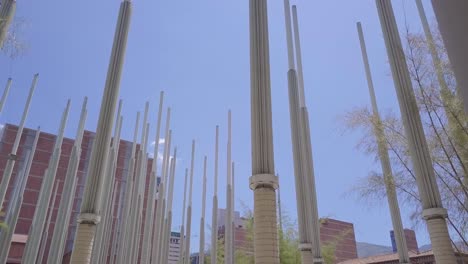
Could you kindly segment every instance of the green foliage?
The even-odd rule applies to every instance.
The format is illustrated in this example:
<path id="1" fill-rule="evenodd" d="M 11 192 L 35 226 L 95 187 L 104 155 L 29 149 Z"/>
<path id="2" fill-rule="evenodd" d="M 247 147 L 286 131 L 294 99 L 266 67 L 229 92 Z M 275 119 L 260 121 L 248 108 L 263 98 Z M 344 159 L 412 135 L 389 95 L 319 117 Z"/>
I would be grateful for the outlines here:
<path id="1" fill-rule="evenodd" d="M 433 49 L 424 35 L 410 33 L 407 29 L 405 54 L 426 139 L 443 205 L 448 211 L 448 223 L 453 238 L 464 242 L 468 246 L 468 182 L 468 121 L 457 93 L 456 81 L 450 66 L 444 46 L 436 27 L 432 29 L 434 37 Z M 399 202 L 411 210 L 411 219 L 414 226 L 422 226 L 422 208 L 418 190 L 417 177 L 416 172 L 413 168 L 412 161 L 402 120 L 397 114 L 389 110 L 382 117 L 382 124 L 394 179 L 393 183 L 397 191 Z M 362 132 L 362 137 L 357 144 L 358 148 L 367 154 L 379 159 L 379 154 L 373 128 L 378 120 L 373 114 L 372 110 L 364 106 L 346 113 L 344 120 L 345 127 L 353 132 L 358 131 Z M 382 172 L 371 171 L 368 176 L 359 181 L 351 191 L 360 199 L 374 205 L 375 202 L 386 203 L 386 193 L 385 189 L 387 182 L 383 180 Z M 440 61 L 435 66 L 431 52 L 435 50 Z"/>
<path id="2" fill-rule="evenodd" d="M 0 222 L 0 229 L 8 229 L 8 227 L 4 222 Z"/>

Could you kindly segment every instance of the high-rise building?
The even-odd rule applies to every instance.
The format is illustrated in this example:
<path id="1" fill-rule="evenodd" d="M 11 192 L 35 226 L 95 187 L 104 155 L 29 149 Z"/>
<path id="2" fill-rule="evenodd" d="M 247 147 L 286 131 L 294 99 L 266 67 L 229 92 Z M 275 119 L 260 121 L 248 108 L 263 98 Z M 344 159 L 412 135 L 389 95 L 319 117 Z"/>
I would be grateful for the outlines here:
<path id="1" fill-rule="evenodd" d="M 416 253 L 420 252 L 419 251 L 418 243 L 416 237 L 414 230 L 408 229 L 404 229 L 404 233 L 407 244 L 407 247 L 409 251 L 413 251 Z M 394 253 L 397 252 L 397 248 L 395 238 L 394 231 L 392 230 L 390 231 L 390 235 L 392 246 L 392 248 Z"/>
<path id="2" fill-rule="evenodd" d="M 56 135 L 41 132 L 24 194 L 24 199 L 20 211 L 19 219 L 15 229 L 7 263 L 20 263 L 30 227 L 33 219 L 44 174 L 52 154 Z M 68 231 L 67 241 L 65 246 L 64 259 L 63 263 L 68 263 L 74 241 L 77 224 L 77 217 L 79 213 L 87 174 L 88 165 L 95 133 L 85 130 L 82 143 L 82 151 L 77 175 L 78 181 Z M 129 162 L 132 146 L 132 142 L 121 140 L 117 162 L 116 179 L 119 185 L 119 189 L 115 201 L 114 219 L 122 213 L 123 199 L 126 192 Z M 49 249 L 59 205 L 59 200 L 62 196 L 63 185 L 74 140 L 69 138 L 64 138 L 61 148 L 62 150 L 55 180 L 60 180 L 57 197 L 53 211 L 44 256 L 48 255 Z M 17 155 L 17 161 L 9 185 L 2 211 L 8 212 L 9 203 L 17 175 L 24 163 L 26 152 L 32 145 L 36 131 L 31 129 L 24 128 Z M 0 132 L 0 181 L 3 174 L 8 156 L 11 151 L 18 127 L 11 124 L 5 124 Z M 148 169 L 146 181 L 146 186 L 149 186 L 150 175 L 152 164 L 152 158 L 148 162 Z M 117 221 L 113 220 L 111 241 L 117 238 L 114 230 Z M 143 222 L 145 218 L 146 198 L 148 192 L 148 188 L 146 188 L 143 210 Z M 43 263 L 47 263 L 46 257 Z"/>
<path id="3" fill-rule="evenodd" d="M 178 263 L 181 249 L 180 244 L 181 246 L 181 236 L 180 232 L 171 232 L 170 242 L 169 247 L 168 260 L 168 264 L 176 264 Z"/>
<path id="4" fill-rule="evenodd" d="M 339 262 L 351 259 L 354 259 L 358 257 L 357 252 L 357 247 L 355 237 L 354 228 L 354 224 L 329 218 L 321 218 L 320 235 L 322 247 L 331 247 L 334 249 L 336 262 Z"/>
<path id="5" fill-rule="evenodd" d="M 234 252 L 241 252 L 248 255 L 253 255 L 253 243 L 251 235 L 249 235 L 249 220 L 245 218 L 241 217 L 239 212 L 235 211 L 233 216 L 235 225 L 233 230 L 234 236 Z M 225 231 L 225 223 L 226 209 L 218 209 L 217 218 L 218 216 L 218 239 L 224 239 Z"/>

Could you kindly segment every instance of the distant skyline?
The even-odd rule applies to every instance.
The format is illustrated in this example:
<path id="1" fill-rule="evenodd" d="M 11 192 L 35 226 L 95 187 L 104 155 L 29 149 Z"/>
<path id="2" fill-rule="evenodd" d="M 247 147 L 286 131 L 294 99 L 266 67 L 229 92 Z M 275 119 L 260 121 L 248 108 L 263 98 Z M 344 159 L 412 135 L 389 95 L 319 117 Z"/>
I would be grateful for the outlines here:
<path id="1" fill-rule="evenodd" d="M 164 108 L 172 107 L 173 146 L 178 146 L 178 160 L 175 186 L 183 190 L 184 169 L 189 166 L 191 141 L 193 137 L 197 141 L 193 205 L 193 237 L 198 237 L 198 222 L 200 218 L 203 156 L 208 155 L 208 179 L 207 208 L 212 208 L 215 126 L 220 124 L 219 193 L 219 208 L 225 208 L 227 110 L 232 109 L 233 160 L 236 164 L 236 210 L 243 212 L 242 203 L 253 209 L 253 196 L 248 184 L 248 178 L 251 174 L 250 145 L 250 77 L 249 62 L 248 1 L 135 1 L 120 92 L 123 103 L 123 122 L 122 139 L 131 141 L 136 111 L 143 111 L 145 102 L 150 101 L 150 143 L 154 143 L 159 91 L 165 90 Z M 382 111 L 399 112 L 381 30 L 374 1 L 330 1 L 291 0 L 298 8 L 304 69 L 306 99 L 309 110 L 319 213 L 320 217 L 329 217 L 354 223 L 357 241 L 386 245 L 391 245 L 389 232 L 392 228 L 386 201 L 370 206 L 359 201 L 349 193 L 352 187 L 372 170 L 380 171 L 380 165 L 370 156 L 365 155 L 355 147 L 360 136 L 359 132 L 345 133 L 338 118 L 355 107 L 370 105 L 367 87 L 356 28 L 356 22 L 362 21 L 379 105 Z M 62 112 L 69 97 L 73 101 L 65 136 L 74 139 L 83 97 L 88 96 L 88 118 L 85 128 L 95 132 L 120 0 L 95 1 L 87 0 L 70 2 L 49 0 L 37 1 L 18 1 L 16 19 L 22 19 L 26 23 L 21 35 L 29 47 L 24 55 L 12 61 L 1 52 L 0 57 L 0 88 L 2 93 L 8 76 L 14 79 L 0 122 L 18 124 L 33 75 L 37 71 L 40 75 L 26 126 L 34 129 L 40 125 L 42 131 L 56 134 Z M 287 83 L 287 58 L 283 6 L 283 1 L 268 1 L 269 19 L 274 141 L 276 170 L 279 175 L 283 211 L 293 219 L 297 219 L 291 143 Z M 401 34 L 405 32 L 405 22 L 412 32 L 422 32 L 414 1 L 394 0 L 393 3 Z M 182 190 L 175 192 L 173 227 L 179 227 L 182 216 Z M 422 245 L 429 242 L 425 226 L 416 230 L 418 242 Z M 404 227 L 412 228 L 408 208 L 401 206 Z M 429 1 L 424 1 L 426 11 L 432 22 L 434 17 Z M 198 251 L 198 239 L 192 239 L 192 251 Z M 211 210 L 207 210 L 206 222 L 211 224 Z M 150 144 L 149 149 L 151 154 L 155 144 Z M 211 229 L 209 224 L 206 229 L 208 235 Z"/>

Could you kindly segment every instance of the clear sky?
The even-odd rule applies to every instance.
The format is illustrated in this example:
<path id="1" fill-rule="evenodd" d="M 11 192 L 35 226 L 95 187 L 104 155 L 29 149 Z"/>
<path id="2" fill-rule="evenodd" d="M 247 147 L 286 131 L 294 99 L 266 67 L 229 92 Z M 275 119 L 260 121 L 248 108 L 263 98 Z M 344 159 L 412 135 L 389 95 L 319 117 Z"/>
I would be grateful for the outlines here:
<path id="1" fill-rule="evenodd" d="M 225 1 L 211 0 L 187 1 L 149 1 L 135 0 L 120 93 L 124 102 L 122 139 L 131 140 L 136 112 L 143 110 L 146 101 L 150 102 L 151 141 L 153 142 L 160 90 L 166 91 L 165 106 L 171 106 L 173 111 L 171 126 L 180 157 L 177 168 L 173 230 L 180 226 L 184 170 L 190 163 L 191 139 L 197 139 L 193 205 L 192 250 L 198 250 L 198 231 L 201 207 L 203 155 L 208 155 L 207 223 L 211 223 L 211 202 L 213 191 L 213 165 L 215 125 L 220 124 L 220 157 L 219 206 L 225 207 L 227 110 L 232 108 L 233 122 L 233 159 L 236 163 L 236 209 L 242 211 L 241 202 L 253 208 L 253 195 L 248 186 L 248 179 L 251 174 L 250 129 L 250 91 L 248 7 L 248 0 Z M 380 170 L 378 163 L 355 148 L 360 133 L 343 133 L 339 117 L 354 107 L 370 104 L 355 23 L 362 21 L 380 108 L 399 111 L 374 0 L 329 0 L 325 1 L 291 0 L 291 4 L 297 4 L 299 13 L 307 104 L 309 109 L 316 180 L 320 216 L 327 216 L 354 223 L 357 241 L 390 245 L 389 232 L 392 228 L 386 201 L 372 208 L 346 194 L 358 180 L 372 170 Z M 0 54 L 0 84 L 2 88 L 9 75 L 15 80 L 0 121 L 18 124 L 33 74 L 39 71 L 40 77 L 26 125 L 33 128 L 40 125 L 45 132 L 56 133 L 62 112 L 69 97 L 73 102 L 66 133 L 69 138 L 75 136 L 83 96 L 89 96 L 87 130 L 95 131 L 120 1 L 116 0 L 92 1 L 24 0 L 17 3 L 17 17 L 27 21 L 21 36 L 30 47 L 24 56 L 13 61 L 4 55 Z M 283 208 L 291 217 L 296 218 L 296 211 L 287 86 L 287 57 L 282 0 L 269 0 L 268 5 L 270 43 L 275 163 L 280 179 Z M 405 19 L 413 31 L 421 31 L 414 1 L 393 0 L 401 33 L 404 29 Z M 424 227 L 416 231 L 421 245 L 429 241 Z M 407 208 L 402 208 L 404 227 L 411 227 Z M 424 1 L 429 17 L 433 18 L 429 1 Z"/>

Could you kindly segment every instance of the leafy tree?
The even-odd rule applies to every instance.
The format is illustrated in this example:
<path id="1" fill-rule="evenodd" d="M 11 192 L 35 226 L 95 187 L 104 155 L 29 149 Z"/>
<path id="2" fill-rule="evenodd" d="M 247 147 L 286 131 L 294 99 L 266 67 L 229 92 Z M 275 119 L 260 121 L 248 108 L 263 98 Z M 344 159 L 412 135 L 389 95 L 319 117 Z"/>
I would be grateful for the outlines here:
<path id="1" fill-rule="evenodd" d="M 411 33 L 407 29 L 405 53 L 427 141 L 443 203 L 449 214 L 448 223 L 453 237 L 464 242 L 467 247 L 468 219 L 468 123 L 456 90 L 456 83 L 440 35 L 436 32 L 434 43 L 427 43 L 424 35 Z M 411 210 L 411 220 L 415 226 L 421 225 L 422 210 L 416 182 L 416 177 L 413 170 L 407 140 L 401 119 L 392 111 L 387 111 L 382 120 L 392 165 L 394 179 L 400 202 Z M 372 129 L 375 121 L 371 110 L 366 107 L 359 107 L 345 114 L 343 120 L 346 128 L 353 131 L 358 130 L 364 132 L 356 146 L 365 153 L 378 159 L 377 144 Z M 381 172 L 370 171 L 367 177 L 361 179 L 352 190 L 363 201 L 376 201 L 381 202 L 386 200 L 385 185 Z M 431 55 L 435 50 L 440 61 L 435 68 Z"/>

